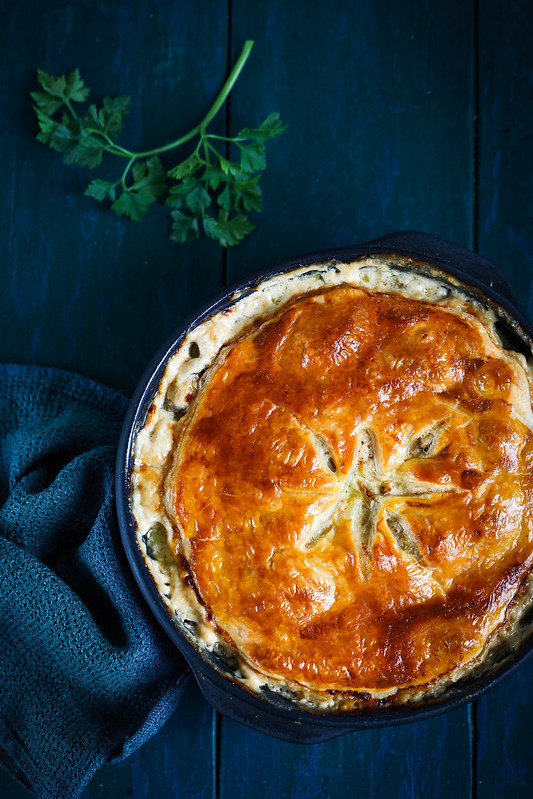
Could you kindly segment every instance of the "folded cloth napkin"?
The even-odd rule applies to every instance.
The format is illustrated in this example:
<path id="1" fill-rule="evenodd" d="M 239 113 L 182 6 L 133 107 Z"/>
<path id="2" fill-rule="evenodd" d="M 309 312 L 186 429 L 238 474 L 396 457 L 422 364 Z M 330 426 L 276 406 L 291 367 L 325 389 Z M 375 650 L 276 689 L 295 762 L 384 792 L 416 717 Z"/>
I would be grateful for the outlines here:
<path id="1" fill-rule="evenodd" d="M 177 704 L 187 677 L 185 662 L 154 623 L 133 580 L 121 546 L 114 512 L 114 466 L 117 440 L 128 399 L 83 377 L 58 370 L 0 365 L 0 763 L 40 798 L 75 799 L 102 763 L 129 755 L 161 726 Z"/>

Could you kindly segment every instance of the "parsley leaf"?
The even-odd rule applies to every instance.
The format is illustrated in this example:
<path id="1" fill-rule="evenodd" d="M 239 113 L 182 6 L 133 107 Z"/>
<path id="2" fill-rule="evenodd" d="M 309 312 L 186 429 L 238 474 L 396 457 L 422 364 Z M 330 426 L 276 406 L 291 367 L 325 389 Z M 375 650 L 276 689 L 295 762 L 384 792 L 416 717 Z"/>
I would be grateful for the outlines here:
<path id="1" fill-rule="evenodd" d="M 75 69 L 65 77 L 65 76 L 54 77 L 39 69 L 36 78 L 44 91 L 31 92 L 30 95 L 40 109 L 46 114 L 51 115 L 57 111 L 61 106 L 70 102 L 84 102 L 87 98 L 89 94 L 89 90 L 85 86 L 78 69 Z"/>
<path id="2" fill-rule="evenodd" d="M 165 172 L 160 160 L 157 156 L 152 156 L 145 161 L 135 164 L 132 169 L 133 181 L 131 189 L 139 193 L 149 196 L 154 200 L 166 191 L 166 187 Z"/>
<path id="3" fill-rule="evenodd" d="M 64 89 L 65 98 L 71 101 L 78 102 L 85 102 L 89 95 L 89 89 L 85 86 L 78 69 L 76 68 L 67 76 L 65 90 Z"/>
<path id="4" fill-rule="evenodd" d="M 35 108 L 39 121 L 44 118 L 48 119 L 50 117 L 63 105 L 63 100 L 45 92 L 34 91 L 29 93 L 35 103 Z M 49 119 L 50 124 L 53 120 Z"/>
<path id="5" fill-rule="evenodd" d="M 81 133 L 72 135 L 70 141 L 73 147 L 69 147 L 68 151 L 64 151 L 64 162 L 67 164 L 76 164 L 93 168 L 100 164 L 105 147 L 102 142 L 82 132 Z"/>
<path id="6" fill-rule="evenodd" d="M 255 226 L 249 222 L 245 216 L 241 214 L 230 219 L 225 219 L 221 216 L 216 220 L 209 216 L 205 216 L 203 220 L 203 224 L 206 235 L 218 241 L 221 246 L 226 247 L 236 245 L 243 239 L 253 230 Z"/>
<path id="7" fill-rule="evenodd" d="M 183 243 L 199 238 L 199 233 L 198 220 L 190 216 L 184 214 L 176 210 L 171 213 L 172 218 L 174 221 L 171 230 L 170 239 L 179 243 Z"/>
<path id="8" fill-rule="evenodd" d="M 142 221 L 149 206 L 156 201 L 157 197 L 166 191 L 165 173 L 158 157 L 153 156 L 146 160 L 136 163 L 132 169 L 133 183 L 129 186 L 123 187 L 122 194 L 112 203 L 112 208 L 118 215 L 126 215 L 134 221 Z"/>
<path id="9" fill-rule="evenodd" d="M 204 179 L 207 184 L 211 189 L 215 190 L 226 180 L 225 175 L 226 174 L 219 165 L 215 164 L 207 168 L 204 173 Z"/>
<path id="10" fill-rule="evenodd" d="M 238 137 L 246 139 L 250 138 L 262 143 L 263 143 L 270 138 L 276 137 L 282 134 L 287 127 L 281 121 L 279 113 L 273 111 L 265 120 L 261 125 L 259 129 L 244 129 L 239 132 Z"/>
<path id="11" fill-rule="evenodd" d="M 242 172 L 240 164 L 235 163 L 231 162 L 218 153 L 217 154 L 220 168 L 224 174 L 229 176 L 236 177 Z"/>
<path id="12" fill-rule="evenodd" d="M 266 169 L 266 153 L 264 144 L 257 142 L 250 142 L 246 144 L 239 143 L 238 145 L 241 151 L 241 167 L 243 171 L 248 172 L 260 171 Z"/>
<path id="13" fill-rule="evenodd" d="M 211 204 L 211 198 L 209 194 L 203 186 L 201 181 L 196 181 L 195 187 L 191 190 L 186 199 L 186 203 L 189 210 L 196 216 L 201 215 L 206 208 Z"/>
<path id="14" fill-rule="evenodd" d="M 262 200 L 260 187 L 258 185 L 259 177 L 251 178 L 248 177 L 245 179 L 226 184 L 218 199 L 219 205 L 229 214 L 232 209 L 241 209 L 245 211 L 255 211 L 260 212 L 262 209 Z"/>
<path id="15" fill-rule="evenodd" d="M 203 163 L 196 151 L 188 157 L 174 168 L 168 171 L 169 176 L 178 180 L 179 180 L 196 171 L 199 166 Z"/>
<path id="16" fill-rule="evenodd" d="M 127 216 L 134 221 L 142 221 L 150 204 L 153 200 L 128 188 L 124 191 L 112 205 L 112 209 L 119 215 L 123 215 Z"/>
<path id="17" fill-rule="evenodd" d="M 225 102 L 251 51 L 254 42 L 247 41 L 223 88 L 202 121 L 195 128 L 169 144 L 139 153 L 131 151 L 117 143 L 129 112 L 130 97 L 105 97 L 100 105 L 92 103 L 79 114 L 75 105 L 87 102 L 89 92 L 77 68 L 66 75 L 54 76 L 39 69 L 37 76 L 39 90 L 31 92 L 39 128 L 36 139 L 61 154 L 65 163 L 94 168 L 100 165 L 104 154 L 115 156 L 123 160 L 125 167 L 114 181 L 100 178 L 92 179 L 84 194 L 99 202 L 108 201 L 114 212 L 140 222 L 150 206 L 161 197 L 169 207 L 172 221 L 170 239 L 182 243 L 194 240 L 202 233 L 226 247 L 239 243 L 255 227 L 247 218 L 248 213 L 261 211 L 262 201 L 259 179 L 266 166 L 265 142 L 280 135 L 286 129 L 277 112 L 270 114 L 258 128 L 245 128 L 234 138 L 208 134 L 207 127 Z M 197 146 L 185 158 L 166 170 L 158 156 L 180 147 L 197 136 Z M 230 149 L 238 154 L 237 160 L 230 160 Z"/>
<path id="18" fill-rule="evenodd" d="M 104 97 L 102 108 L 98 110 L 95 105 L 90 105 L 84 118 L 84 123 L 86 130 L 101 134 L 106 137 L 114 141 L 119 137 L 122 131 L 123 123 L 129 112 L 130 97 L 118 97 L 114 98 Z"/>
<path id="19" fill-rule="evenodd" d="M 115 187 L 113 183 L 100 179 L 94 179 L 89 185 L 85 192 L 84 192 L 86 196 L 90 196 L 98 201 L 102 201 L 106 199 L 113 201 L 115 200 Z"/>

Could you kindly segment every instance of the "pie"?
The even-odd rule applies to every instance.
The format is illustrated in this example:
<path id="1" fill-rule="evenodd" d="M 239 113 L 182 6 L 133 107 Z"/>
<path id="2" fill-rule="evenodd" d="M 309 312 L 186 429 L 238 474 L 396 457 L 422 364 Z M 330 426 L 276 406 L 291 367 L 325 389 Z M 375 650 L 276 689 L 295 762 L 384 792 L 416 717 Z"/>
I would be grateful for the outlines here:
<path id="1" fill-rule="evenodd" d="M 141 549 L 167 608 L 186 637 L 207 657 L 250 691 L 277 692 L 301 707 L 335 711 L 419 701 L 438 695 L 453 683 L 491 667 L 526 636 L 533 564 L 533 431 L 532 393 L 527 336 L 483 295 L 429 264 L 382 254 L 346 263 L 324 262 L 268 278 L 187 333 L 168 362 L 160 387 L 136 439 L 131 502 Z M 503 328 L 511 331 L 514 349 L 500 335 Z"/>

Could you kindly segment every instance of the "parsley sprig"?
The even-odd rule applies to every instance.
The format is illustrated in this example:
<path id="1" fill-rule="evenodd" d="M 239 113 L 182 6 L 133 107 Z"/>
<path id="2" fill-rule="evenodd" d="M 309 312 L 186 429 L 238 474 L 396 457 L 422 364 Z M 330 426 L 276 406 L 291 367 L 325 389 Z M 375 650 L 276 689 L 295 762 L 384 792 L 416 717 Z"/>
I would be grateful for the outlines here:
<path id="1" fill-rule="evenodd" d="M 86 103 L 89 93 L 78 69 L 56 78 L 39 69 L 37 76 L 41 90 L 31 93 L 40 130 L 36 139 L 62 154 L 64 163 L 97 168 L 101 163 L 104 152 L 125 159 L 125 166 L 116 180 L 93 179 L 84 193 L 98 201 L 109 201 L 114 212 L 140 222 L 151 205 L 161 198 L 171 210 L 172 224 L 170 238 L 181 243 L 193 240 L 203 234 L 218 241 L 224 248 L 238 243 L 255 227 L 248 219 L 248 213 L 261 211 L 262 201 L 259 179 L 266 166 L 265 142 L 280 135 L 285 128 L 278 113 L 271 113 L 258 128 L 244 128 L 233 138 L 208 133 L 208 126 L 226 101 L 253 47 L 253 41 L 247 41 L 229 76 L 210 109 L 200 123 L 179 138 L 165 145 L 142 152 L 134 152 L 117 143 L 129 111 L 130 97 L 105 97 L 100 107 L 90 104 L 84 114 L 79 113 L 79 104 Z M 181 147 L 197 137 L 196 146 L 185 158 L 167 171 L 158 156 Z M 226 157 L 230 146 L 238 158 L 233 161 Z"/>

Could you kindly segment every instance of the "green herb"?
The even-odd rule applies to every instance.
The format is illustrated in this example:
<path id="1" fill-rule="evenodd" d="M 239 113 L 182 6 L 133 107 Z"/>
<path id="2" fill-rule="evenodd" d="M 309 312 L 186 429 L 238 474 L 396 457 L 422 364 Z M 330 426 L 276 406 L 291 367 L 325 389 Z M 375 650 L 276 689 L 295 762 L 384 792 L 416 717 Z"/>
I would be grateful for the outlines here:
<path id="1" fill-rule="evenodd" d="M 147 555 L 152 559 L 158 561 L 162 564 L 167 565 L 173 561 L 172 555 L 168 544 L 166 528 L 161 523 L 157 522 L 147 531 L 143 538 L 146 548 Z"/>
<path id="2" fill-rule="evenodd" d="M 100 108 L 92 103 L 81 116 L 78 104 L 87 102 L 89 91 L 76 68 L 66 76 L 54 77 L 40 70 L 37 75 L 41 90 L 31 93 L 40 129 L 37 139 L 62 154 L 64 163 L 86 166 L 92 169 L 100 165 L 104 152 L 126 160 L 125 167 L 116 180 L 93 179 L 84 193 L 98 201 L 108 201 L 115 212 L 137 221 L 142 220 L 149 206 L 161 198 L 170 208 L 173 221 L 170 236 L 174 241 L 185 242 L 198 238 L 202 233 L 226 247 L 239 243 L 255 226 L 248 220 L 248 213 L 261 211 L 262 203 L 259 179 L 266 166 L 265 143 L 270 139 L 279 136 L 286 127 L 281 121 L 278 113 L 271 113 L 258 128 L 241 130 L 236 137 L 218 136 L 207 132 L 207 127 L 226 101 L 253 47 L 253 41 L 247 41 L 232 71 L 211 108 L 199 124 L 176 140 L 166 145 L 142 152 L 133 152 L 117 143 L 129 109 L 130 97 L 104 98 Z M 162 165 L 159 155 L 181 147 L 197 137 L 196 146 L 185 158 L 168 170 Z M 238 160 L 232 161 L 226 157 L 230 145 Z"/>

